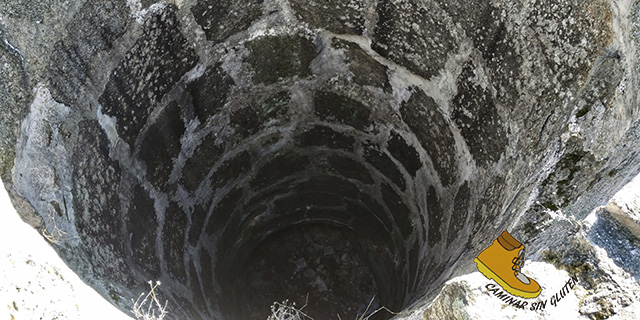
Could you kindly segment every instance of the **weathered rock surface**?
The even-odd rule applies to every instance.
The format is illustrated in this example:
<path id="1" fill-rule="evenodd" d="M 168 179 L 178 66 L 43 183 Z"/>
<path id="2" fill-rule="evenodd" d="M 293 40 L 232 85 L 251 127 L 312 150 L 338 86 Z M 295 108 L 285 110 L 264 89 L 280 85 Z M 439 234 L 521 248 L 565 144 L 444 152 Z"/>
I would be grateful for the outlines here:
<path id="1" fill-rule="evenodd" d="M 96 319 L 131 320 L 131 318 L 115 307 L 84 283 L 60 258 L 38 231 L 22 221 L 13 208 L 6 190 L 2 187 L 0 191 L 0 208 L 3 218 L 3 222 L 0 226 L 0 239 L 3 244 L 0 248 L 0 304 L 2 317 L 9 319 L 62 319 L 69 320 Z"/>
<path id="2" fill-rule="evenodd" d="M 573 282 L 572 275 L 563 270 L 556 269 L 553 265 L 542 262 L 533 262 L 523 269 L 528 276 L 538 280 L 543 290 L 540 296 L 534 299 L 523 299 L 510 295 L 478 272 L 455 278 L 449 281 L 438 296 L 429 307 L 400 315 L 397 319 L 407 320 L 464 319 L 556 319 L 560 318 L 581 319 L 633 319 L 640 315 L 640 309 L 637 303 L 629 304 L 629 295 L 638 290 L 637 282 L 633 287 L 617 291 L 606 288 L 606 285 L 601 285 L 597 291 L 587 290 L 579 281 Z M 619 281 L 625 274 L 617 274 Z M 624 298 L 617 302 L 615 298 Z M 607 285 L 616 284 L 608 281 Z"/>
<path id="3" fill-rule="evenodd" d="M 624 226 L 626 230 L 632 233 L 636 238 L 640 238 L 640 177 L 636 177 L 611 199 L 607 204 L 605 208 L 608 213 Z"/>
<path id="4" fill-rule="evenodd" d="M 398 310 L 433 299 L 447 280 L 473 269 L 469 261 L 505 228 L 530 241 L 534 259 L 541 259 L 542 248 L 567 245 L 568 236 L 577 231 L 572 219 L 579 220 L 604 203 L 640 170 L 640 115 L 638 71 L 639 3 L 629 0 L 566 1 L 544 0 L 508 1 L 326 0 L 313 2 L 277 0 L 218 1 L 208 0 L 156 1 L 18 1 L 0 2 L 0 174 L 21 216 L 33 226 L 59 236 L 57 251 L 74 270 L 111 302 L 128 311 L 127 301 L 143 290 L 150 279 L 163 281 L 160 294 L 172 307 L 171 315 L 178 319 L 236 319 L 242 301 L 237 276 L 254 248 L 278 231 L 299 224 L 323 223 L 351 230 L 369 242 L 362 254 L 376 282 L 380 304 Z"/>
<path id="5" fill-rule="evenodd" d="M 561 215 L 556 215 L 552 220 L 561 221 L 565 227 L 575 228 L 579 230 L 560 246 L 549 246 L 532 253 L 533 258 L 539 255 L 542 262 L 532 262 L 525 265 L 523 272 L 541 285 L 542 293 L 534 299 L 523 299 L 509 294 L 478 272 L 451 279 L 429 306 L 418 306 L 402 313 L 397 319 L 479 319 L 483 318 L 502 319 L 514 319 L 522 317 L 529 319 L 552 319 L 559 318 L 584 319 L 636 319 L 640 314 L 640 286 L 638 282 L 640 266 L 638 238 L 630 233 L 628 228 L 617 220 L 603 206 L 596 209 L 582 221 L 569 221 Z M 628 208 L 633 207 L 640 197 L 640 191 L 637 187 L 638 178 L 636 178 L 613 197 L 619 207 Z M 550 228 L 540 232 L 543 237 L 551 238 L 554 230 Z M 535 245 L 524 244 L 527 250 Z M 628 209 L 619 213 L 628 215 Z M 521 307 L 525 301 L 527 307 Z"/>

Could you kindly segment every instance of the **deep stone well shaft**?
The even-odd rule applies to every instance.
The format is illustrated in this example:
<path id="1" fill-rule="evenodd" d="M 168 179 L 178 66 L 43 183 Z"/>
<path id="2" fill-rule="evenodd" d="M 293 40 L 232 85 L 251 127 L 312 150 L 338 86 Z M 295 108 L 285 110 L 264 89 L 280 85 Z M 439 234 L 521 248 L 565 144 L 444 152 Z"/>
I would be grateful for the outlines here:
<path id="1" fill-rule="evenodd" d="M 163 281 L 158 293 L 168 301 L 175 319 L 262 319 L 268 310 L 247 310 L 247 286 L 262 287 L 263 293 L 284 292 L 289 288 L 325 292 L 329 302 L 355 299 L 349 289 L 322 287 L 352 276 L 363 284 L 353 312 L 374 293 L 378 304 L 397 311 L 433 297 L 447 279 L 472 269 L 471 258 L 503 230 L 517 227 L 522 218 L 548 210 L 563 210 L 568 216 L 581 217 L 620 188 L 640 169 L 638 82 L 637 1 L 565 1 L 323 0 L 312 2 L 298 0 L 68 1 L 8 1 L 0 3 L 0 173 L 23 219 L 57 238 L 56 249 L 72 268 L 107 299 L 125 310 L 150 279 Z M 294 284 L 266 279 L 278 267 L 292 274 Z M 291 300 L 301 301 L 308 292 L 289 292 Z"/>

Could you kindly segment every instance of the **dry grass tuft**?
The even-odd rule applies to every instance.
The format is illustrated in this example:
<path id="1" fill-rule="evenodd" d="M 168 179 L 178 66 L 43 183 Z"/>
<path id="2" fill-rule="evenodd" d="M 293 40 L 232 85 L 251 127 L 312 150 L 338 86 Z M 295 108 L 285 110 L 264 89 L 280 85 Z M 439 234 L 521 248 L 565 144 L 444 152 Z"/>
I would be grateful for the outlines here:
<path id="1" fill-rule="evenodd" d="M 150 293 L 141 293 L 137 300 L 135 301 L 132 300 L 133 306 L 132 311 L 137 320 L 162 320 L 168 314 L 167 309 L 167 305 L 168 301 L 165 302 L 164 307 L 160 302 L 154 290 L 161 284 L 158 280 L 154 285 L 152 281 L 149 281 L 150 289 Z"/>
<path id="2" fill-rule="evenodd" d="M 308 298 L 308 294 L 304 305 L 298 309 L 295 307 L 295 303 L 289 303 L 287 299 L 281 303 L 276 302 L 271 306 L 271 310 L 272 314 L 266 319 L 268 320 L 314 320 L 315 319 L 301 311 L 307 306 Z M 383 306 L 374 311 L 367 315 L 376 296 L 373 296 L 363 314 L 359 316 L 357 314 L 355 320 L 368 320 L 375 314 L 383 310 L 388 312 L 393 315 L 397 315 L 399 313 L 394 312 Z M 340 315 L 337 315 L 338 319 L 341 320 Z"/>

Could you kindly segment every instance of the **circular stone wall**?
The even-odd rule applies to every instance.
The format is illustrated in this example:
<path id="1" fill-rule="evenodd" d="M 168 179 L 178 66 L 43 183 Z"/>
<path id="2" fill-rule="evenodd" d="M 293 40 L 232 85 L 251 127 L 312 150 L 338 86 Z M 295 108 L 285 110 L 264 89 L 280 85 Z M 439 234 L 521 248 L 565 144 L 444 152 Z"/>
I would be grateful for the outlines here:
<path id="1" fill-rule="evenodd" d="M 612 5 L 607 1 L 472 1 L 460 6 L 447 1 L 371 0 L 338 1 L 258 0 L 236 1 L 76 1 L 64 4 L 54 1 L 0 4 L 4 87 L 2 91 L 2 176 L 24 218 L 54 238 L 60 255 L 88 282 L 112 302 L 125 310 L 149 280 L 162 280 L 159 293 L 176 319 L 266 319 L 269 304 L 287 298 L 301 305 L 309 295 L 309 311 L 317 320 L 339 311 L 342 318 L 354 316 L 370 303 L 397 311 L 434 296 L 448 278 L 472 269 L 472 258 L 505 228 L 522 237 L 523 221 L 535 222 L 542 212 L 555 209 L 579 217 L 616 190 L 638 170 L 638 110 L 635 41 L 629 29 L 631 1 Z"/>

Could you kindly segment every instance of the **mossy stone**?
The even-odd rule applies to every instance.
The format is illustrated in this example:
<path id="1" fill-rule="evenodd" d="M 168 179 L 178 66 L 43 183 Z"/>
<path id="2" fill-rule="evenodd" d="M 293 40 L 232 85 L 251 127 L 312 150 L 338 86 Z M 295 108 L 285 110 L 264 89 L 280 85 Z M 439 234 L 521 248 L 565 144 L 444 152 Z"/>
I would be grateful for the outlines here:
<path id="1" fill-rule="evenodd" d="M 184 257 L 185 239 L 184 235 L 188 222 L 187 215 L 181 207 L 174 202 L 171 202 L 165 211 L 165 219 L 162 234 L 162 239 L 164 246 L 164 258 L 166 262 L 167 268 L 174 278 L 182 282 L 186 281 L 186 273 L 184 263 Z"/>
<path id="2" fill-rule="evenodd" d="M 203 123 L 210 117 L 216 115 L 222 108 L 226 102 L 231 88 L 235 84 L 233 80 L 222 68 L 220 63 L 208 67 L 202 76 L 187 85 L 187 90 L 191 96 L 195 116 Z"/>
<path id="3" fill-rule="evenodd" d="M 457 44 L 447 24 L 447 16 L 436 4 L 429 2 L 398 1 L 384 0 L 378 2 L 376 9 L 378 20 L 374 28 L 373 39 L 371 47 L 382 56 L 408 69 L 413 73 L 426 79 L 430 79 L 437 74 L 444 66 L 451 52 L 456 50 Z"/>
<path id="4" fill-rule="evenodd" d="M 314 96 L 314 104 L 315 114 L 323 120 L 332 121 L 336 121 L 353 127 L 359 130 L 364 130 L 373 124 L 370 118 L 371 111 L 359 101 L 333 92 L 325 91 L 317 91 Z"/>
<path id="5" fill-rule="evenodd" d="M 295 15 L 302 21 L 309 23 L 312 27 L 325 29 L 338 34 L 354 34 L 359 35 L 363 33 L 365 23 L 364 8 L 373 4 L 365 0 L 348 1 L 332 0 L 317 0 L 311 3 L 304 0 L 291 0 L 290 3 Z"/>
<path id="6" fill-rule="evenodd" d="M 422 147 L 429 156 L 443 184 L 448 185 L 454 182 L 457 176 L 457 170 L 458 164 L 455 158 L 456 150 L 456 142 L 448 122 L 439 110 L 437 103 L 418 88 L 414 88 L 410 99 L 402 105 L 400 111 L 402 119 L 416 136 Z"/>
<path id="7" fill-rule="evenodd" d="M 198 58 L 177 26 L 179 24 L 175 7 L 168 5 L 168 9 L 151 16 L 144 24 L 143 36 L 138 39 L 134 45 L 126 54 L 118 66 L 111 74 L 104 91 L 98 100 L 102 107 L 104 113 L 115 118 L 120 136 L 128 145 L 133 146 L 139 133 L 144 126 L 150 114 L 166 93 L 168 93 L 186 72 L 195 66 Z"/>
<path id="8" fill-rule="evenodd" d="M 241 136 L 246 137 L 257 133 L 264 129 L 271 127 L 283 122 L 288 121 L 287 113 L 291 98 L 287 91 L 281 91 L 269 97 L 258 103 L 253 103 L 233 111 L 230 115 L 230 123 L 237 131 Z"/>
<path id="9" fill-rule="evenodd" d="M 388 144 L 388 149 L 392 156 L 398 160 L 401 163 L 411 176 L 415 176 L 416 172 L 422 167 L 422 163 L 420 157 L 418 153 L 413 146 L 410 146 L 402 136 L 393 130 L 387 142 Z"/>
<path id="10" fill-rule="evenodd" d="M 465 65 L 458 81 L 458 94 L 452 99 L 452 117 L 460 130 L 466 142 L 475 161 L 481 166 L 487 166 L 498 161 L 505 150 L 508 142 L 506 132 L 495 102 L 490 92 L 474 82 L 475 75 L 473 62 Z"/>
<path id="11" fill-rule="evenodd" d="M 129 15 L 129 9 L 125 3 L 97 0 L 90 0 L 85 2 L 73 18 L 73 22 L 65 26 L 65 35 L 54 44 L 47 73 L 50 92 L 55 100 L 70 106 L 78 105 L 78 88 L 84 87 L 86 82 L 98 76 L 91 71 L 92 60 L 100 51 L 112 49 L 118 39 L 122 37 L 133 20 Z"/>
<path id="12" fill-rule="evenodd" d="M 179 107 L 175 102 L 171 102 L 160 114 L 156 120 L 149 128 L 140 145 L 139 157 L 146 163 L 146 170 L 147 178 L 160 189 L 165 188 L 173 167 L 173 161 L 178 155 L 181 149 L 180 139 L 185 130 L 184 122 L 181 117 L 181 112 Z"/>
<path id="13" fill-rule="evenodd" d="M 22 121 L 30 109 L 27 101 L 31 100 L 30 94 L 31 90 L 27 81 L 27 72 L 22 61 L 22 56 L 16 52 L 10 44 L 11 40 L 6 37 L 3 26 L 0 25 L 0 39 L 4 39 L 0 44 L 0 62 L 2 66 L 0 70 L 0 110 L 0 178 L 6 183 L 12 182 L 12 175 L 11 170 L 13 166 L 15 157 L 15 146 Z"/>
<path id="14" fill-rule="evenodd" d="M 196 149 L 191 157 L 188 158 L 183 169 L 183 183 L 186 189 L 191 191 L 195 190 L 206 177 L 214 165 L 222 155 L 224 151 L 224 146 L 215 144 L 214 135 L 208 135 Z"/>
<path id="15" fill-rule="evenodd" d="M 268 36 L 253 40 L 245 44 L 249 52 L 246 62 L 251 65 L 254 71 L 253 81 L 257 83 L 270 84 L 282 81 L 290 81 L 295 78 L 304 78 L 311 75 L 310 63 L 316 57 L 316 46 L 310 41 L 305 38 L 298 36 Z"/>
<path id="16" fill-rule="evenodd" d="M 385 176 L 391 180 L 394 184 L 404 191 L 406 188 L 406 184 L 405 179 L 402 173 L 388 155 L 382 152 L 373 144 L 364 144 L 364 157 L 366 161 L 372 165 Z"/>
<path id="17" fill-rule="evenodd" d="M 381 64 L 370 56 L 355 43 L 336 38 L 333 41 L 333 45 L 337 48 L 344 49 L 349 69 L 354 75 L 353 81 L 357 84 L 365 86 L 371 86 L 381 88 L 387 93 L 391 93 L 392 89 L 389 80 L 387 72 L 387 67 Z"/>
<path id="18" fill-rule="evenodd" d="M 263 0 L 248 0 L 244 1 L 228 0 L 199 0 L 190 8 L 193 16 L 204 32 L 207 39 L 215 43 L 220 43 L 232 35 L 245 30 L 249 28 L 253 22 L 257 20 L 262 14 L 262 6 Z"/>
<path id="19" fill-rule="evenodd" d="M 158 257 L 156 253 L 156 236 L 158 224 L 155 209 L 155 204 L 153 199 L 151 199 L 147 191 L 141 185 L 137 185 L 133 187 L 132 196 L 127 216 L 127 228 L 128 232 L 131 236 L 131 246 L 132 258 L 140 268 L 146 272 L 153 279 L 158 279 L 160 274 L 160 267 L 158 263 Z"/>
<path id="20" fill-rule="evenodd" d="M 120 294 L 116 291 L 114 289 L 110 289 L 109 292 L 109 296 L 112 300 L 113 302 L 118 303 L 120 302 L 121 298 L 120 299 Z"/>

